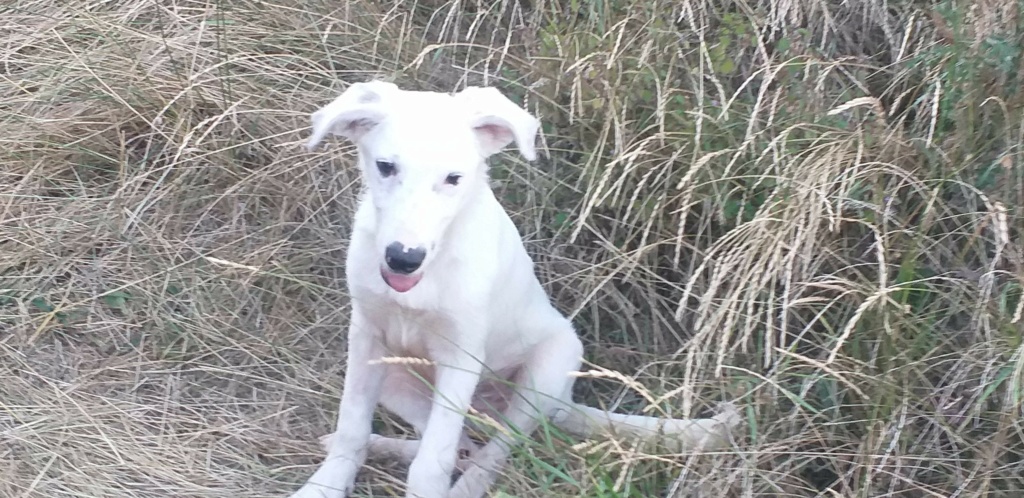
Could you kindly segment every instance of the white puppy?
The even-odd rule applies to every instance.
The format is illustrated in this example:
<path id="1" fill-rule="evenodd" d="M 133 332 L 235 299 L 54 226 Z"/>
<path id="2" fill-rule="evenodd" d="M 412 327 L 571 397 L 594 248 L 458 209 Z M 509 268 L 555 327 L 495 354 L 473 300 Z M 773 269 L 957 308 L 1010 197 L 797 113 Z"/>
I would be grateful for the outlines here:
<path id="1" fill-rule="evenodd" d="M 404 91 L 389 82 L 354 83 L 336 99 L 312 115 L 312 134 L 307 146 L 312 151 L 331 133 L 348 139 L 357 146 L 359 166 L 366 189 L 357 211 L 346 262 L 347 282 L 353 307 L 348 336 L 348 359 L 336 431 L 325 439 L 326 460 L 293 498 L 344 498 L 352 491 L 356 474 L 369 454 L 393 455 L 409 461 L 407 498 L 479 498 L 485 494 L 508 457 L 514 437 L 504 430 L 479 449 L 465 433 L 470 408 L 530 435 L 543 417 L 569 433 L 586 437 L 602 431 L 628 435 L 656 435 L 683 448 L 722 446 L 739 418 L 734 408 L 711 419 L 670 419 L 610 413 L 572 402 L 573 375 L 580 366 L 583 348 L 570 322 L 552 306 L 536 275 L 517 228 L 491 192 L 485 160 L 514 141 L 524 158 L 534 160 L 539 121 L 493 88 L 470 87 L 456 94 Z M 410 424 L 418 434 L 419 440 L 393 439 L 371 434 L 371 418 L 378 403 Z M 461 478 L 451 485 L 460 450 L 469 452 Z M 387 363 L 387 357 L 418 358 L 422 362 Z"/>

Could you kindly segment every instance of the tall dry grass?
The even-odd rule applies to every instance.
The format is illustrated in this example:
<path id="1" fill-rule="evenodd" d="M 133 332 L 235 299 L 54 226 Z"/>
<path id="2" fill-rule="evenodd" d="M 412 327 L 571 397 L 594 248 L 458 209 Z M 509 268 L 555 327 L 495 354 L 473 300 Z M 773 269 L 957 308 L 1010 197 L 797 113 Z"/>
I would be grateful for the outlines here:
<path id="1" fill-rule="evenodd" d="M 746 417 L 731 452 L 683 456 L 612 440 L 582 444 L 545 430 L 523 445 L 499 485 L 509 495 L 620 497 L 941 497 L 1020 496 L 1024 487 L 1022 263 L 1024 106 L 1024 21 L 1014 0 L 895 3 L 877 0 L 420 2 L 187 0 L 80 1 L 10 0 L 0 7 L 0 478 L 0 495 L 116 497 L 287 496 L 322 457 L 316 439 L 332 426 L 341 380 L 347 307 L 341 267 L 357 185 L 349 146 L 327 154 L 302 152 L 309 114 L 352 82 L 381 76 L 407 87 L 445 91 L 469 84 L 496 84 L 543 119 L 543 159 L 532 165 L 506 156 L 493 164 L 496 189 L 510 210 L 556 303 L 578 323 L 591 362 L 622 374 L 580 379 L 578 397 L 619 410 L 701 415 L 718 399 L 736 400 Z M 401 496 L 402 467 L 374 461 L 359 480 L 365 496 Z M 382 413 L 380 431 L 402 433 L 402 427 Z"/>

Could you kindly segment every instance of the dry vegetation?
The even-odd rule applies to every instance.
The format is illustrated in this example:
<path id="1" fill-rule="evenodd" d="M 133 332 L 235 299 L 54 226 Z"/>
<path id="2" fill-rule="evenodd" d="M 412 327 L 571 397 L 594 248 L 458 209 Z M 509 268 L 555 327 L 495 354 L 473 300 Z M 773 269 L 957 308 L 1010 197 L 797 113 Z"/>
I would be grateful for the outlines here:
<path id="1" fill-rule="evenodd" d="M 301 150 L 311 112 L 353 82 L 381 76 L 418 89 L 451 90 L 468 83 L 498 85 L 544 119 L 544 159 L 529 165 L 508 154 L 493 163 L 494 183 L 536 256 L 544 282 L 586 338 L 588 360 L 635 380 L 581 378 L 578 397 L 617 408 L 704 416 L 717 400 L 735 399 L 747 418 L 731 452 L 679 456 L 614 440 L 587 447 L 553 433 L 539 434 L 518 453 L 500 488 L 519 497 L 967 497 L 1024 495 L 1022 231 L 1024 216 L 1024 15 L 1017 0 L 898 2 L 867 0 L 506 1 L 6 0 L 0 15 L 0 497 L 283 497 L 307 477 L 322 456 L 316 440 L 332 426 L 341 380 L 347 308 L 342 265 L 348 221 L 358 187 L 347 145 L 311 155 Z M 362 496 L 399 496 L 404 469 L 374 461 L 360 479 Z M 381 431 L 404 429 L 382 414 Z"/>

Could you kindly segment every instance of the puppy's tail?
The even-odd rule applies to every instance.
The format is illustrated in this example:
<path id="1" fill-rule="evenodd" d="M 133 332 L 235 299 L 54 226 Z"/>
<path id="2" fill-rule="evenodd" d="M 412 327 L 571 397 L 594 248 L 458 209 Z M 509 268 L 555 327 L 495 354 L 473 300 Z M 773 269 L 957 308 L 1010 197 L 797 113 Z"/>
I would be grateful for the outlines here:
<path id="1" fill-rule="evenodd" d="M 726 447 L 729 443 L 731 431 L 741 423 L 742 418 L 736 406 L 731 403 L 719 404 L 718 414 L 710 418 L 684 419 L 666 418 L 638 415 L 629 415 L 610 412 L 577 403 L 573 403 L 569 410 L 560 410 L 552 419 L 555 425 L 567 432 L 586 438 L 611 434 L 657 441 L 669 448 L 678 451 L 698 449 L 712 450 Z"/>

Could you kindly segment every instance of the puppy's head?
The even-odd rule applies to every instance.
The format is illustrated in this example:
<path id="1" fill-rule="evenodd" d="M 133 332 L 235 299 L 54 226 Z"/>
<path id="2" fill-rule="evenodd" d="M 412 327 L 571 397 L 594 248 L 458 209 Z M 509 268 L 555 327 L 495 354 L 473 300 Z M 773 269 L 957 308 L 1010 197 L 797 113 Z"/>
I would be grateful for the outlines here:
<path id="1" fill-rule="evenodd" d="M 405 91 L 390 83 L 375 81 L 353 84 L 332 102 L 312 114 L 312 134 L 306 146 L 312 151 L 329 135 L 341 136 L 357 144 L 359 166 L 377 212 L 376 242 L 382 278 L 396 291 L 405 292 L 413 288 L 430 268 L 430 263 L 443 247 L 445 233 L 458 215 L 487 185 L 486 159 L 514 141 L 525 158 L 532 161 L 537 156 L 534 142 L 539 126 L 538 120 L 492 87 L 470 87 L 456 94 Z"/>

